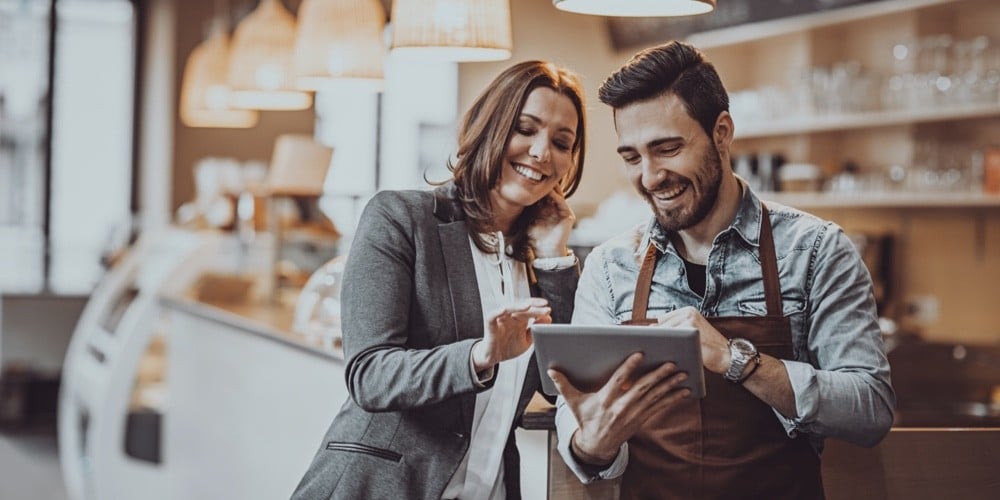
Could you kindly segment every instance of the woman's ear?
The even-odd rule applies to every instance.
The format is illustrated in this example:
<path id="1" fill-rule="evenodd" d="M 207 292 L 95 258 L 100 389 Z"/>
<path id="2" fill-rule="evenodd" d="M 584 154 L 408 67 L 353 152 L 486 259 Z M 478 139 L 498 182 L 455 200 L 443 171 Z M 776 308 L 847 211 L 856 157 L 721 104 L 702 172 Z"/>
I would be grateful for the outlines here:
<path id="1" fill-rule="evenodd" d="M 723 111 L 718 115 L 713 131 L 713 141 L 715 145 L 719 150 L 728 149 L 732 142 L 734 135 L 734 123 L 728 111 Z"/>

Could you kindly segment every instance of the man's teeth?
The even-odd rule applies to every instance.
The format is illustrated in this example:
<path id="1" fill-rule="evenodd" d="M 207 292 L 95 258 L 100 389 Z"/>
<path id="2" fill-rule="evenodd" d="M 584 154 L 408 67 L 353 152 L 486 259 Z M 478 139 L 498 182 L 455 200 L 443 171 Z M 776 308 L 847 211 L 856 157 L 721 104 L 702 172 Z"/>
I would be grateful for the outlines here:
<path id="1" fill-rule="evenodd" d="M 686 190 L 687 186 L 685 184 L 667 191 L 662 191 L 654 194 L 654 197 L 664 201 L 672 199 L 680 195 Z"/>
<path id="2" fill-rule="evenodd" d="M 538 181 L 542 180 L 545 176 L 539 172 L 519 165 L 515 165 L 514 170 L 523 176 L 533 180 Z"/>

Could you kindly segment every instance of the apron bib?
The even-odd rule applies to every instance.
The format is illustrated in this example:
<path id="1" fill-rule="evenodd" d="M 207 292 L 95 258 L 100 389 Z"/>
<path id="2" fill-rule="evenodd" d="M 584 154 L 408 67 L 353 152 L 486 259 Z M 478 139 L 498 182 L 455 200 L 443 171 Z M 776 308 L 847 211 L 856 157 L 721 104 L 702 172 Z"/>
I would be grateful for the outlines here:
<path id="1" fill-rule="evenodd" d="M 725 380 L 723 376 L 705 370 L 706 397 L 699 400 L 685 398 L 666 411 L 651 416 L 629 443 L 629 464 L 622 480 L 621 499 L 824 499 L 819 458 L 804 435 L 790 439 L 770 407 L 742 386 Z M 761 353 L 780 359 L 793 359 L 791 323 L 782 313 L 776 258 L 768 211 L 762 204 L 762 220 L 760 238 L 760 256 L 767 312 L 764 317 L 714 317 L 705 319 L 727 338 L 742 337 L 753 343 Z M 646 316 L 654 269 L 660 252 L 650 243 L 641 267 L 635 292 L 632 318 L 624 324 L 656 325 L 657 320 Z"/>

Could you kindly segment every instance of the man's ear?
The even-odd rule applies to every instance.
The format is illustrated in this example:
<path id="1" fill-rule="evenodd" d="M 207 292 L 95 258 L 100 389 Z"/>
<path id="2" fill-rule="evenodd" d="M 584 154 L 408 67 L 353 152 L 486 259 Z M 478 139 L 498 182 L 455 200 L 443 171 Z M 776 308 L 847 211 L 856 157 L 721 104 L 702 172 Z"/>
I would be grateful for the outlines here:
<path id="1" fill-rule="evenodd" d="M 713 141 L 718 151 L 727 150 L 733 141 L 734 133 L 734 124 L 729 111 L 722 111 L 717 118 L 713 131 Z"/>

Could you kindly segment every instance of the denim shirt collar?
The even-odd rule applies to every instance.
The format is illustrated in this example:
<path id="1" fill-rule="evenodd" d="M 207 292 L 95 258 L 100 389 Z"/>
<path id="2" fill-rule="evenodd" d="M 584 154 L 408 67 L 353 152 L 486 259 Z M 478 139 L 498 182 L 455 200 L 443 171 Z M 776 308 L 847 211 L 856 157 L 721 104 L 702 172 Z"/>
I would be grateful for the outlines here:
<path id="1" fill-rule="evenodd" d="M 732 231 L 738 235 L 751 246 L 755 247 L 759 246 L 759 239 L 762 213 L 761 202 L 757 196 L 749 187 L 743 179 L 736 177 L 743 188 L 742 198 L 734 220 L 727 229 L 719 235 Z M 637 250 L 637 254 L 641 257 L 649 244 L 653 244 L 662 253 L 676 253 L 670 240 L 668 232 L 660 226 L 654 214 L 647 226 L 648 228 Z"/>

